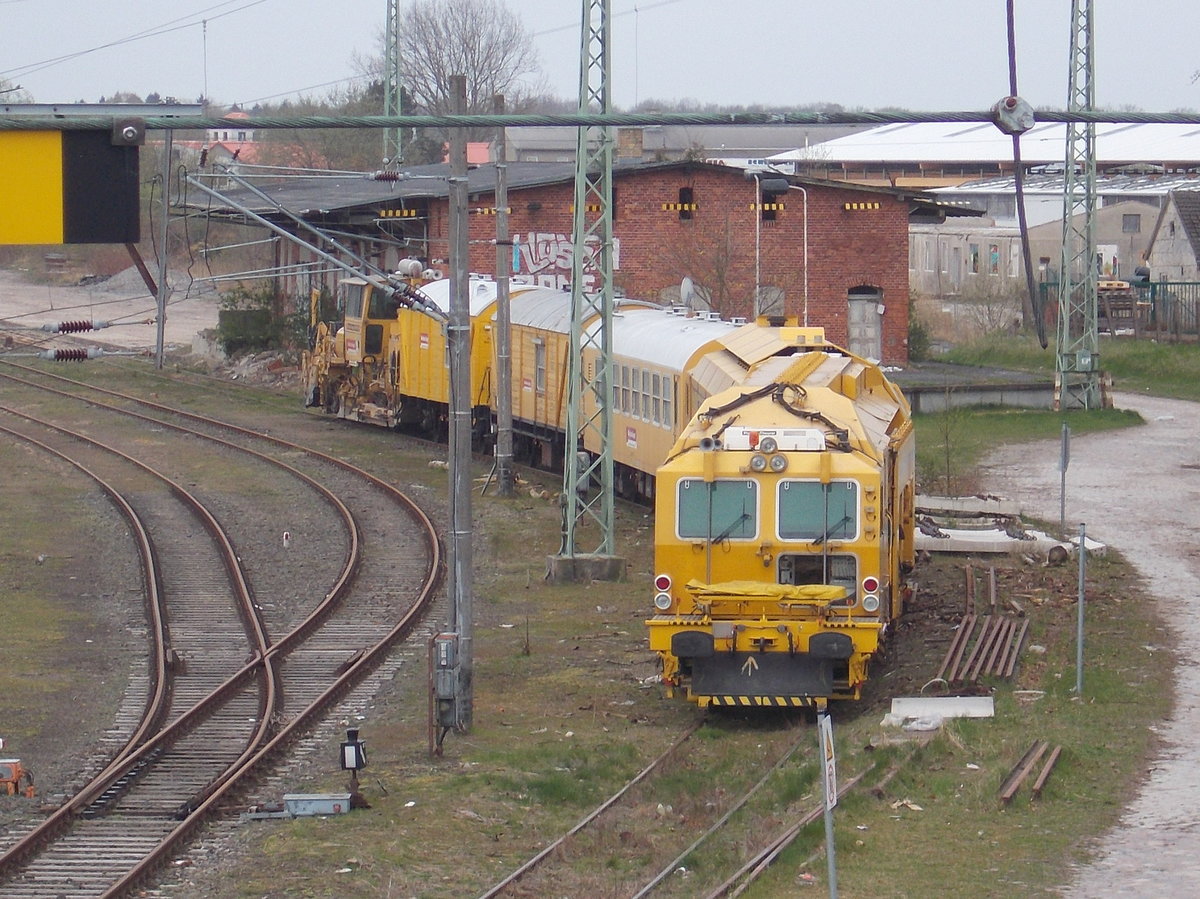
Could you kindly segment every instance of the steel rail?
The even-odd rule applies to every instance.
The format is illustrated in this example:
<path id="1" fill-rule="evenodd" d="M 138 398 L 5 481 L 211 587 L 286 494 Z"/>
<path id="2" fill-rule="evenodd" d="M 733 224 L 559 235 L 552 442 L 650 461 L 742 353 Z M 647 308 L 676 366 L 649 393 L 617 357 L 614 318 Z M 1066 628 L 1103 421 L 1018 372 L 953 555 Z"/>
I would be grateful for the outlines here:
<path id="1" fill-rule="evenodd" d="M 254 604 L 249 585 L 229 537 L 208 509 L 183 486 L 135 458 L 94 438 L 6 406 L 0 406 L 0 411 L 43 427 L 112 455 L 164 484 L 173 495 L 194 514 L 211 537 L 226 570 L 248 640 L 258 658 L 264 658 L 268 648 L 266 634 Z M 101 772 L 36 828 L 0 855 L 0 869 L 15 869 L 36 855 L 48 843 L 64 834 L 76 818 L 141 761 L 186 731 L 183 723 L 192 724 L 194 708 L 154 736 L 137 744 L 128 744 Z M 264 739 L 278 701 L 277 674 L 265 664 L 258 674 L 259 711 L 258 722 L 242 756 L 246 755 Z"/>
<path id="2" fill-rule="evenodd" d="M 432 599 L 443 570 L 440 545 L 433 524 L 411 499 L 374 475 L 335 457 L 246 428 L 113 391 L 32 369 L 25 369 L 40 375 L 135 402 L 162 412 L 232 431 L 248 437 L 292 450 L 299 450 L 357 476 L 385 491 L 412 517 L 418 521 L 428 556 L 428 566 L 418 600 L 388 634 L 367 651 L 359 653 L 337 681 L 331 685 L 303 711 L 293 717 L 288 725 L 250 754 L 246 754 L 192 807 L 182 823 L 159 846 L 105 894 L 116 896 L 147 876 L 216 806 L 243 776 L 280 749 L 285 742 L 310 723 L 323 708 L 354 686 L 363 674 L 374 666 L 399 638 L 405 635 Z M 268 666 L 279 659 L 308 632 L 319 624 L 319 614 L 315 612 L 226 683 L 228 687 L 260 666 Z M 260 456 L 295 472 L 292 466 L 210 435 L 65 392 L 75 399 L 192 434 Z M 349 578 L 344 576 L 326 598 L 326 605 L 344 590 Z M 188 723 L 180 721 L 181 730 Z M 45 385 L 33 385 L 46 390 Z"/>

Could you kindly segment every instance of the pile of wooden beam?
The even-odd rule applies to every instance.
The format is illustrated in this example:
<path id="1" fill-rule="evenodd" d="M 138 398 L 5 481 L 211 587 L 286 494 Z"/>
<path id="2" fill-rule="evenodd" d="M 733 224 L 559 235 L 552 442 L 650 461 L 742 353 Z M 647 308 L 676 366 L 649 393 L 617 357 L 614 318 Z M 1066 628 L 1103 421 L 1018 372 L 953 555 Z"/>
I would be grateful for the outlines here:
<path id="1" fill-rule="evenodd" d="M 959 622 L 954 638 L 934 679 L 942 679 L 951 686 L 978 682 L 982 676 L 1011 677 L 1027 634 L 1029 619 L 1001 614 L 989 615 L 968 614 Z"/>
<path id="2" fill-rule="evenodd" d="M 1001 786 L 999 795 L 1002 803 L 1009 804 L 1032 771 L 1046 755 L 1046 759 L 1031 788 L 1031 801 L 1040 797 L 1046 782 L 1062 751 L 1062 747 L 1057 745 L 1052 748 L 1046 740 L 1036 740 L 1010 772 Z"/>

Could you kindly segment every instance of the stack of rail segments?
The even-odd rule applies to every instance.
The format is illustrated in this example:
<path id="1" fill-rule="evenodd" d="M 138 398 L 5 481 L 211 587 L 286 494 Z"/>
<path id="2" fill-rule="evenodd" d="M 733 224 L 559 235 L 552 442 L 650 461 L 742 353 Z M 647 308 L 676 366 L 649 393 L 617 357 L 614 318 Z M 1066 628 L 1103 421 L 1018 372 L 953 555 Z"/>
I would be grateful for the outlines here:
<path id="1" fill-rule="evenodd" d="M 1013 674 L 1028 631 L 1029 622 L 1018 605 L 1010 602 L 1007 609 L 1002 609 L 997 603 L 995 567 L 987 570 L 988 600 L 985 613 L 975 613 L 976 580 L 974 568 L 966 566 L 966 609 L 935 678 L 943 681 L 952 688 L 979 683 L 981 677 L 1010 678 Z"/>

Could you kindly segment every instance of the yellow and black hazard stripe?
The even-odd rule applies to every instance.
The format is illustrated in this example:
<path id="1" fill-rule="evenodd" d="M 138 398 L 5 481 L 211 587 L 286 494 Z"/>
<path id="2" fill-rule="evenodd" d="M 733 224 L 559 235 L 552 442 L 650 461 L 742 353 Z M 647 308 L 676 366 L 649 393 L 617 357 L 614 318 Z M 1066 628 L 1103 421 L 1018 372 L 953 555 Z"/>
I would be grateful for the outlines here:
<path id="1" fill-rule="evenodd" d="M 802 707 L 806 708 L 816 706 L 816 701 L 813 697 L 803 696 L 777 696 L 765 695 L 757 696 L 735 695 L 714 695 L 710 696 L 693 696 L 697 701 L 700 707 L 710 706 L 719 707 L 764 707 L 785 708 Z"/>
<path id="2" fill-rule="evenodd" d="M 15 131 L 0 133 L 0 244 L 136 243 L 140 238 L 138 146 L 115 146 L 108 131 Z"/>

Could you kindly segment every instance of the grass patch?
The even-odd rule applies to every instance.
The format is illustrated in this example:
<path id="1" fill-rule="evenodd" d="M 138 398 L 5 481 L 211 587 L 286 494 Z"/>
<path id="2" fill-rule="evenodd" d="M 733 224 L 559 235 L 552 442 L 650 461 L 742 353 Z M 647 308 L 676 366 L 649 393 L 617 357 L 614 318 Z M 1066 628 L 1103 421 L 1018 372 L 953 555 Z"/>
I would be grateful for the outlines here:
<path id="1" fill-rule="evenodd" d="M 1117 409 L 1061 411 L 1022 409 L 1003 407 L 969 407 L 913 416 L 917 450 L 917 477 L 923 491 L 957 495 L 979 492 L 974 478 L 976 469 L 990 451 L 1003 444 L 1060 439 L 1064 423 L 1069 427 L 1072 435 L 1130 427 L 1142 424 L 1143 420 L 1137 412 Z"/>
<path id="2" fill-rule="evenodd" d="M 1146 339 L 1139 340 L 1104 338 L 1099 343 L 1100 364 L 1102 369 L 1111 375 L 1116 389 L 1151 393 L 1159 396 L 1198 401 L 1200 397 L 1200 381 L 1195 376 L 1200 367 L 1200 344 L 1165 344 Z M 1043 350 L 1034 338 L 999 335 L 991 335 L 954 348 L 938 360 L 960 364 L 999 367 L 1042 373 L 1052 377 L 1055 371 L 1055 351 L 1053 345 Z"/>
<path id="3" fill-rule="evenodd" d="M 839 886 L 852 895 L 895 897 L 934 895 L 993 897 L 1038 894 L 1068 877 L 1067 863 L 1085 859 L 1089 840 L 1114 824 L 1156 745 L 1148 726 L 1170 712 L 1171 672 L 1162 624 L 1150 613 L 1140 587 L 1120 558 L 1090 559 L 1083 696 L 1075 696 L 1073 575 L 1067 568 L 1048 570 L 1041 593 L 1027 604 L 1034 629 L 1014 683 L 995 682 L 995 718 L 952 720 L 928 745 L 921 747 L 880 795 L 861 794 L 839 805 L 835 813 Z M 827 864 L 819 853 L 824 830 L 818 823 L 793 845 L 767 879 L 747 896 L 788 895 L 806 875 L 824 884 Z M 1064 749 L 1040 799 L 1030 796 L 1031 776 L 1009 806 L 999 802 L 999 785 L 1036 738 Z M 861 750 L 875 730 L 873 721 L 853 721 L 838 728 L 839 773 L 859 770 L 873 754 Z"/>

